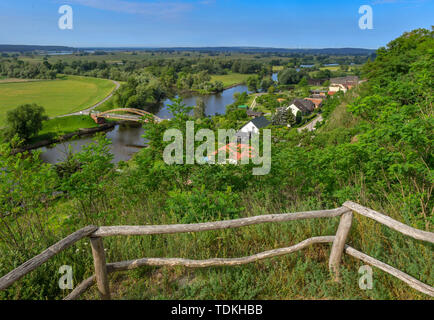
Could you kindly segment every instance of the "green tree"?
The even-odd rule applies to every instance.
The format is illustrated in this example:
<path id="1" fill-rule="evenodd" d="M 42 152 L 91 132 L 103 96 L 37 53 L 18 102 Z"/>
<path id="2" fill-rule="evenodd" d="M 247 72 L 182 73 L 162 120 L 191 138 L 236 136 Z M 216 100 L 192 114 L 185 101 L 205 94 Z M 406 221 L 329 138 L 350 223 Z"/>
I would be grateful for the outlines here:
<path id="1" fill-rule="evenodd" d="M 265 92 L 272 86 L 273 86 L 274 83 L 272 79 L 270 78 L 272 77 L 267 77 L 263 78 L 260 84 L 260 86 L 263 92 Z"/>
<path id="2" fill-rule="evenodd" d="M 298 84 L 299 87 L 302 88 L 308 86 L 308 81 L 306 77 L 303 77 Z"/>
<path id="3" fill-rule="evenodd" d="M 286 69 L 285 69 L 279 72 L 278 77 L 279 84 L 283 85 L 294 84 L 298 83 L 299 82 L 301 78 L 301 75 L 296 69 L 290 68 Z"/>
<path id="4" fill-rule="evenodd" d="M 206 107 L 204 100 L 201 98 L 197 98 L 196 101 L 196 105 L 193 110 L 193 114 L 196 119 L 204 118 L 205 117 L 205 113 Z"/>
<path id="5" fill-rule="evenodd" d="M 11 140 L 16 134 L 22 140 L 26 141 L 30 138 L 38 133 L 42 128 L 44 120 L 48 120 L 48 118 L 45 114 L 45 109 L 41 106 L 34 104 L 26 104 L 20 106 L 13 110 L 8 111 L 6 121 L 6 128 L 4 132 L 4 135 L 7 140 Z"/>
<path id="6" fill-rule="evenodd" d="M 257 76 L 251 76 L 246 80 L 248 88 L 250 91 L 257 92 L 259 87 L 258 78 Z"/>
<path id="7" fill-rule="evenodd" d="M 273 125 L 284 126 L 289 125 L 291 126 L 295 124 L 295 118 L 291 110 L 285 108 L 281 108 L 273 115 L 272 120 Z"/>
<path id="8" fill-rule="evenodd" d="M 190 113 L 193 108 L 192 107 L 188 107 L 187 105 L 183 103 L 183 101 L 182 97 L 181 97 L 171 100 L 172 104 L 169 104 L 168 107 L 169 111 L 173 116 L 176 120 L 185 121 L 188 117 Z"/>
<path id="9" fill-rule="evenodd" d="M 104 213 L 99 208 L 106 208 L 107 200 L 105 194 L 105 185 L 103 181 L 110 180 L 114 173 L 112 160 L 114 155 L 110 152 L 109 146 L 111 143 L 104 135 L 99 135 L 96 142 L 88 145 L 84 146 L 82 151 L 73 155 L 71 161 L 79 164 L 79 170 L 65 177 L 62 182 L 62 189 L 77 200 L 79 205 L 78 210 L 81 217 L 85 219 L 87 223 L 97 223 L 97 219 L 103 217 Z"/>
<path id="10" fill-rule="evenodd" d="M 6 245 L 10 254 L 16 259 L 24 261 L 32 255 L 32 249 L 41 243 L 46 245 L 47 239 L 50 233 L 48 225 L 48 216 L 44 214 L 44 208 L 54 200 L 53 191 L 58 184 L 56 172 L 50 164 L 43 163 L 39 156 L 41 151 L 35 151 L 31 153 L 26 152 L 21 155 L 12 155 L 13 146 L 18 145 L 17 136 L 9 143 L 0 145 L 0 243 Z"/>
<path id="11" fill-rule="evenodd" d="M 295 118 L 295 122 L 298 124 L 301 123 L 302 119 L 302 115 L 300 111 L 298 111 Z"/>

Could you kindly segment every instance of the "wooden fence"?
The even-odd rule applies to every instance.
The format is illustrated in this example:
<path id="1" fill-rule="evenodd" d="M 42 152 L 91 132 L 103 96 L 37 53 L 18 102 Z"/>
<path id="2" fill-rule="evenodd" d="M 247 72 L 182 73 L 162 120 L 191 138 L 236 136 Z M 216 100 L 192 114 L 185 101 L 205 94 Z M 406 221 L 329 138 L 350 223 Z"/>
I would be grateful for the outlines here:
<path id="1" fill-rule="evenodd" d="M 7 274 L 0 278 L 0 290 L 4 290 L 24 276 L 34 270 L 54 256 L 85 237 L 90 238 L 94 263 L 95 274 L 78 285 L 64 300 L 75 300 L 96 282 L 101 299 L 110 299 L 110 292 L 108 274 L 138 268 L 142 266 L 182 266 L 194 268 L 199 268 L 217 266 L 229 266 L 242 265 L 273 257 L 280 256 L 295 252 L 317 243 L 332 243 L 329 261 L 329 267 L 335 281 L 339 281 L 339 273 L 341 260 L 344 253 L 382 270 L 405 282 L 411 287 L 434 298 L 434 287 L 428 285 L 393 267 L 371 257 L 347 245 L 346 241 L 352 224 L 353 212 L 369 218 L 405 235 L 418 240 L 434 243 L 434 233 L 416 229 L 395 220 L 383 214 L 349 201 L 344 203 L 342 207 L 330 210 L 314 211 L 284 214 L 265 215 L 240 219 L 205 223 L 180 225 L 140 226 L 120 226 L 104 227 L 88 226 L 72 234 Z M 341 216 L 336 234 L 332 236 L 323 236 L 310 238 L 292 246 L 268 251 L 241 258 L 217 258 L 205 260 L 195 260 L 176 258 L 147 258 L 111 263 L 107 263 L 103 243 L 103 238 L 113 236 L 148 235 L 182 233 L 235 228 L 266 223 L 273 223 L 307 219 L 336 217 Z"/>

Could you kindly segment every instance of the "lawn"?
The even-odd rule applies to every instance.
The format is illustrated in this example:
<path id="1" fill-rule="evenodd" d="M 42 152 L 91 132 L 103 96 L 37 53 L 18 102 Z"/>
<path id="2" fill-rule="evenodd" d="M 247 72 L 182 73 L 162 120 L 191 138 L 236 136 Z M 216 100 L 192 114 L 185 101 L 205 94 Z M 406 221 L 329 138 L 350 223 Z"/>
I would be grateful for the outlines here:
<path id="1" fill-rule="evenodd" d="M 74 132 L 82 128 L 90 128 L 99 126 L 95 122 L 89 115 L 85 115 L 75 116 L 71 116 L 51 119 L 43 123 L 43 128 L 40 132 L 40 134 L 54 133 L 63 135 L 69 133 Z"/>
<path id="2" fill-rule="evenodd" d="M 30 143 L 37 142 L 41 140 L 50 139 L 59 136 L 78 131 L 80 129 L 97 127 L 98 126 L 90 116 L 86 115 L 75 115 L 73 116 L 63 117 L 59 118 L 55 118 L 45 121 L 44 121 L 42 130 L 39 132 L 37 136 L 31 139 Z"/>
<path id="3" fill-rule="evenodd" d="M 250 75 L 249 74 L 231 73 L 230 74 L 224 75 L 214 75 L 211 77 L 211 81 L 219 81 L 223 82 L 225 88 L 236 84 L 244 83 Z"/>
<path id="4" fill-rule="evenodd" d="M 328 66 L 326 67 L 321 67 L 320 70 L 328 70 L 333 71 L 331 72 L 338 71 L 340 68 L 340 66 Z"/>
<path id="5" fill-rule="evenodd" d="M 278 72 L 283 70 L 284 68 L 284 66 L 273 66 L 272 68 L 273 72 Z"/>
<path id="6" fill-rule="evenodd" d="M 7 111 L 13 109 L 22 104 L 33 103 L 43 106 L 50 117 L 66 114 L 83 110 L 94 105 L 106 97 L 115 88 L 115 84 L 109 80 L 85 77 L 73 76 L 64 76 L 57 80 L 15 83 L 0 83 L 0 126 L 4 126 Z"/>

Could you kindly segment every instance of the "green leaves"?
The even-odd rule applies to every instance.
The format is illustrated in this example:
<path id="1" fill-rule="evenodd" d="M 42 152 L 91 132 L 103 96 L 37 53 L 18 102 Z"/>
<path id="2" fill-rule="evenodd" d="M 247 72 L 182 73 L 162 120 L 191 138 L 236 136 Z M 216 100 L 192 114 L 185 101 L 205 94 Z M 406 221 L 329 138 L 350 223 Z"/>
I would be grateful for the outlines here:
<path id="1" fill-rule="evenodd" d="M 225 192 L 218 191 L 214 192 L 209 192 L 204 184 L 200 188 L 196 188 L 189 192 L 183 192 L 179 190 L 169 191 L 166 203 L 168 210 L 173 212 L 178 218 L 181 223 L 194 223 L 208 221 L 237 218 L 239 213 L 245 209 L 239 204 L 240 199 L 239 195 L 232 192 L 229 186 Z"/>
<path id="2" fill-rule="evenodd" d="M 188 118 L 189 114 L 193 108 L 188 106 L 183 103 L 183 101 L 182 97 L 172 99 L 172 103 L 167 106 L 169 110 L 169 111 L 177 121 L 184 121 Z"/>
<path id="3" fill-rule="evenodd" d="M 10 140 L 16 135 L 21 139 L 26 141 L 33 136 L 39 132 L 42 128 L 42 123 L 44 120 L 48 120 L 48 118 L 45 114 L 45 109 L 42 107 L 35 104 L 26 104 L 20 106 L 13 110 L 7 112 L 6 128 L 3 133 L 5 138 L 8 140 Z"/>
<path id="4" fill-rule="evenodd" d="M 105 196 L 104 191 L 107 184 L 115 175 L 114 166 L 112 162 L 113 156 L 109 150 L 110 141 L 103 136 L 97 136 L 97 142 L 84 146 L 82 151 L 73 155 L 71 160 L 78 164 L 78 170 L 62 180 L 62 189 L 79 202 L 80 206 L 80 214 L 91 223 L 95 222 L 96 215 L 102 214 L 97 206 L 99 202 L 105 203 Z"/>
<path id="5" fill-rule="evenodd" d="M 31 154 L 27 153 L 12 155 L 10 144 L 1 144 L 0 150 L 0 241 L 6 244 L 10 249 L 15 251 L 22 255 L 27 256 L 28 252 L 27 250 L 34 247 L 36 241 L 40 241 L 39 234 L 47 232 L 46 215 L 44 209 L 51 204 L 54 198 L 54 192 L 58 182 L 57 176 L 51 165 L 42 163 L 37 152 Z"/>

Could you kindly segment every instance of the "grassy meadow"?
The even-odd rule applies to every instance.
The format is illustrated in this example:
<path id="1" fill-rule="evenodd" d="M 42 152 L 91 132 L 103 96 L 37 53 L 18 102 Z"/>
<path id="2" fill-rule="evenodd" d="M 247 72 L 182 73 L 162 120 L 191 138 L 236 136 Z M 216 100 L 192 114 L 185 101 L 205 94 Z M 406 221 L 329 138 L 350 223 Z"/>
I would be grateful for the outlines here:
<path id="1" fill-rule="evenodd" d="M 7 111 L 13 109 L 22 104 L 33 103 L 43 106 L 50 117 L 76 112 L 90 107 L 105 98 L 115 88 L 115 84 L 111 81 L 102 79 L 74 76 L 64 76 L 57 80 L 47 81 L 0 83 L 0 126 L 4 125 Z"/>
<path id="2" fill-rule="evenodd" d="M 211 81 L 219 81 L 223 82 L 224 87 L 228 87 L 237 84 L 244 83 L 250 75 L 249 74 L 231 73 L 230 74 L 224 75 L 212 75 L 211 77 Z"/>
<path id="3" fill-rule="evenodd" d="M 80 129 L 97 127 L 98 125 L 94 122 L 92 118 L 87 115 L 75 115 L 71 116 L 51 119 L 43 122 L 43 127 L 36 137 L 31 139 L 30 144 L 41 140 L 50 139 L 59 136 L 78 131 Z"/>
<path id="4" fill-rule="evenodd" d="M 273 66 L 272 68 L 273 72 L 278 72 L 283 70 L 284 68 L 284 66 Z"/>

